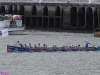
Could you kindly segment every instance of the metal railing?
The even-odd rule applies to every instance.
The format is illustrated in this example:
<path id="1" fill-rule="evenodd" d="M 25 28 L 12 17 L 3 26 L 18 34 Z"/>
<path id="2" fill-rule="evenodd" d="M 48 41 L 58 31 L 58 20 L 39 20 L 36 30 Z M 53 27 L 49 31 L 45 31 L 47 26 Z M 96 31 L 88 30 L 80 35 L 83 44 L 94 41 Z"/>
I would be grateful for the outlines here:
<path id="1" fill-rule="evenodd" d="M 78 4 L 90 4 L 90 0 L 69 0 L 69 3 Z"/>
<path id="2" fill-rule="evenodd" d="M 77 4 L 100 4 L 100 0 L 0 0 L 0 3 L 64 3 Z"/>
<path id="3" fill-rule="evenodd" d="M 0 3 L 39 3 L 39 0 L 0 0 Z"/>
<path id="4" fill-rule="evenodd" d="M 100 4 L 100 0 L 91 0 L 91 4 Z"/>
<path id="5" fill-rule="evenodd" d="M 41 0 L 41 3 L 68 3 L 68 0 Z"/>

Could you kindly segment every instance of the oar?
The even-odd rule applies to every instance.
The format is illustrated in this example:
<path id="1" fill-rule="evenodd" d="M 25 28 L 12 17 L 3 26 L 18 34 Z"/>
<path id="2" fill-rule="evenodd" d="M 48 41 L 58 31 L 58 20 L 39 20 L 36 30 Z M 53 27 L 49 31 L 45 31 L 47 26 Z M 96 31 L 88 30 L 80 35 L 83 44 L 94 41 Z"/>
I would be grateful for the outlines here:
<path id="1" fill-rule="evenodd" d="M 97 46 L 95 45 L 90 43 L 90 45 Z"/>
<path id="2" fill-rule="evenodd" d="M 17 46 L 17 43 L 15 43 L 14 46 Z"/>
<path id="3" fill-rule="evenodd" d="M 97 48 L 98 46 L 90 43 L 90 45 L 92 45 Z"/>

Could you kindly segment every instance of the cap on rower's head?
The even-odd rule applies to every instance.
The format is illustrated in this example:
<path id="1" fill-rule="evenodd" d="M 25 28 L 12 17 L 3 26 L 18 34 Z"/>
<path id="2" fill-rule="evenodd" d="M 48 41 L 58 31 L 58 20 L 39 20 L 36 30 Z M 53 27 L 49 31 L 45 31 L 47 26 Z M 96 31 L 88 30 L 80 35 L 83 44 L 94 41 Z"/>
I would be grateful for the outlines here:
<path id="1" fill-rule="evenodd" d="M 86 41 L 88 41 L 87 39 Z"/>
<path id="2" fill-rule="evenodd" d="M 64 46 L 64 44 L 61 45 Z"/>

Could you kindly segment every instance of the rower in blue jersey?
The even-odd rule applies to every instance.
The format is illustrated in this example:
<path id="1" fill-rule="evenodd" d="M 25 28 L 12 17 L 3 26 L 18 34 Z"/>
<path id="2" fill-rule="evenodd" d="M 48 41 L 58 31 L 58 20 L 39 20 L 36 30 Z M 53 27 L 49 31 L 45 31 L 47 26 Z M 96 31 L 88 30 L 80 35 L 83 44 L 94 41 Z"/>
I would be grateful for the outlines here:
<path id="1" fill-rule="evenodd" d="M 24 47 L 23 44 L 18 41 L 17 40 L 17 44 L 21 47 Z"/>
<path id="2" fill-rule="evenodd" d="M 91 44 L 87 41 L 89 40 L 86 40 L 86 46 L 84 47 L 88 47 L 88 45 Z"/>

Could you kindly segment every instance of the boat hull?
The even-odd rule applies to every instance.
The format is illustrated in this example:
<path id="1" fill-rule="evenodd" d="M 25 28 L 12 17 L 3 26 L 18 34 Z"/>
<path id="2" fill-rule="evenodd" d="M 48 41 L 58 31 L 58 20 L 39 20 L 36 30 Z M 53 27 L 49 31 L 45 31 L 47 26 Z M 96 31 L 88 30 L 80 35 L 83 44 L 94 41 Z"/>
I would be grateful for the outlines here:
<path id="1" fill-rule="evenodd" d="M 15 34 L 13 35 L 19 34 L 23 34 L 23 33 L 25 29 L 25 25 L 23 24 L 22 23 L 22 15 L 14 15 L 10 14 L 12 15 L 8 14 L 10 15 L 5 14 L 3 17 L 3 15 L 1 16 L 0 14 L 1 19 L 0 20 L 0 32 L 4 31 L 5 34 L 4 28 L 5 29 L 7 29 L 6 33 L 7 31 L 8 33 L 9 34 Z M 2 33 L 0 33 L 0 34 L 4 34 Z"/>
<path id="2" fill-rule="evenodd" d="M 100 49 L 100 47 L 90 47 L 86 48 L 84 47 L 80 50 L 62 50 L 64 49 L 58 50 L 49 50 L 37 49 L 27 49 L 19 47 L 7 45 L 7 52 L 55 52 L 59 51 L 63 52 L 70 51 L 99 51 Z"/>
<path id="3" fill-rule="evenodd" d="M 25 27 L 15 27 L 17 28 L 11 27 L 13 28 L 8 28 L 8 34 L 13 35 L 23 34 L 24 30 L 25 32 Z M 7 29 L 5 28 L 0 28 L 0 34 L 3 34 L 1 33 L 3 29 Z"/>
<path id="4" fill-rule="evenodd" d="M 24 33 L 24 30 L 18 30 L 16 31 L 9 31 L 9 34 L 12 35 L 20 35 Z"/>

